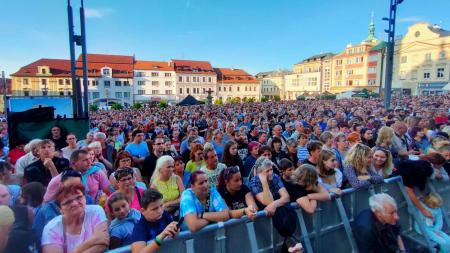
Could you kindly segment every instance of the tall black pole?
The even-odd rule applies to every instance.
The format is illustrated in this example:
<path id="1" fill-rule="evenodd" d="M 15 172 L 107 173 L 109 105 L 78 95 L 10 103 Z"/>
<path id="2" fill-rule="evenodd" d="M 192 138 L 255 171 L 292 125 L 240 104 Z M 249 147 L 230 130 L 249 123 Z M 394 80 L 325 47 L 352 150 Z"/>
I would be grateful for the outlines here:
<path id="1" fill-rule="evenodd" d="M 81 0 L 80 14 L 81 34 L 81 41 L 83 65 L 83 90 L 84 94 L 83 99 L 83 105 L 84 109 L 83 116 L 88 119 L 88 114 L 89 110 L 88 105 L 88 85 L 87 64 L 87 56 L 86 43 L 85 22 L 84 6 L 84 2 L 85 1 Z"/>
<path id="2" fill-rule="evenodd" d="M 7 83 L 5 75 L 5 73 L 6 72 L 2 71 L 2 75 L 3 91 L 3 98 L 4 108 L 3 110 L 6 116 L 7 113 Z"/>
<path id="3" fill-rule="evenodd" d="M 397 5 L 403 2 L 403 0 L 390 0 L 390 5 L 389 18 L 383 18 L 383 20 L 388 21 L 389 28 L 384 31 L 388 34 L 387 50 L 386 63 L 385 87 L 384 101 L 384 105 L 386 109 L 390 108 L 391 104 L 392 83 L 393 65 L 393 59 L 395 43 L 395 29 L 396 15 Z"/>
<path id="4" fill-rule="evenodd" d="M 78 89 L 79 85 L 77 81 L 76 70 L 75 49 L 74 32 L 73 17 L 73 13 L 70 0 L 68 0 L 68 4 L 67 8 L 68 14 L 69 36 L 71 67 L 72 90 L 72 98 L 73 114 L 74 118 L 78 118 L 80 117 L 78 109 L 78 104 L 79 100 L 77 99 L 81 90 Z"/>

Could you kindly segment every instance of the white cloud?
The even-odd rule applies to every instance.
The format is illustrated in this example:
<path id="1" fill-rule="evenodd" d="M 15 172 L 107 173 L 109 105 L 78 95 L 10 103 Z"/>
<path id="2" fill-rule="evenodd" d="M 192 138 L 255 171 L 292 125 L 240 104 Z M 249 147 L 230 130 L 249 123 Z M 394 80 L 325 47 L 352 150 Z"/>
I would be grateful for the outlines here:
<path id="1" fill-rule="evenodd" d="M 424 18 L 419 17 L 415 16 L 412 16 L 408 17 L 399 18 L 396 20 L 400 23 L 411 23 L 420 22 L 424 20 Z"/>
<path id="2" fill-rule="evenodd" d="M 86 8 L 85 11 L 85 17 L 88 18 L 96 18 L 101 19 L 105 17 L 114 13 L 114 9 L 107 8 L 103 9 L 98 9 Z"/>

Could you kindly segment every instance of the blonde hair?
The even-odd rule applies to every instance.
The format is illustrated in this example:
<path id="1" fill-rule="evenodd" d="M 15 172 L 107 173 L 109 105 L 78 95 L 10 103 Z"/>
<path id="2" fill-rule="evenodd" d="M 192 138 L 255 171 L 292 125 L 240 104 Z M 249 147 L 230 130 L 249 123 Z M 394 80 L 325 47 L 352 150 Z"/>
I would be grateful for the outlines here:
<path id="1" fill-rule="evenodd" d="M 391 152 L 387 149 L 382 147 L 378 147 L 376 146 L 372 148 L 372 157 L 376 151 L 380 151 L 384 153 L 386 156 L 386 160 L 383 167 L 383 177 L 385 178 L 389 176 L 392 172 L 393 166 L 394 168 L 393 162 L 393 158 Z"/>
<path id="2" fill-rule="evenodd" d="M 156 162 L 155 169 L 151 177 L 151 178 L 150 182 L 152 183 L 155 181 L 153 180 L 159 179 L 160 175 L 160 172 L 163 167 L 169 163 L 169 162 L 174 163 L 174 159 L 170 156 L 168 155 L 164 155 L 160 157 L 159 157 Z"/>
<path id="3" fill-rule="evenodd" d="M 384 143 L 388 149 L 389 148 L 391 147 L 393 142 L 394 132 L 393 128 L 385 126 L 382 126 L 378 131 L 378 136 L 376 141 L 376 145 L 378 146 L 382 146 Z"/>
<path id="4" fill-rule="evenodd" d="M 442 206 L 443 202 L 443 201 L 440 195 L 434 192 L 431 192 L 425 196 L 423 200 L 424 203 L 429 207 L 433 206 L 433 208 L 437 208 Z"/>
<path id="5" fill-rule="evenodd" d="M 0 228 L 4 226 L 8 226 L 12 225 L 15 221 L 15 217 L 13 212 L 8 206 L 4 205 L 0 205 Z"/>
<path id="6" fill-rule="evenodd" d="M 313 166 L 309 164 L 304 164 L 294 170 L 290 178 L 292 183 L 299 185 L 306 188 L 308 190 L 315 191 L 313 192 L 318 192 L 318 174 L 314 166 Z"/>
<path id="7" fill-rule="evenodd" d="M 352 166 L 358 176 L 359 175 L 367 174 L 369 164 L 367 164 L 366 157 L 370 155 L 371 155 L 371 149 L 367 146 L 363 144 L 359 144 L 354 145 L 349 151 L 345 159 L 345 163 Z"/>

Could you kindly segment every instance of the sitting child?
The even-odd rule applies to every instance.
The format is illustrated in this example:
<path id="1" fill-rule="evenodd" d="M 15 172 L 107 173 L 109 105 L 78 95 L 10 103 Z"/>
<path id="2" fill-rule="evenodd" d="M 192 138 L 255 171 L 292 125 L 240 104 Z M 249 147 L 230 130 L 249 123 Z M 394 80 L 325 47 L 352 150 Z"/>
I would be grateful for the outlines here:
<path id="1" fill-rule="evenodd" d="M 424 208 L 432 214 L 434 219 L 427 218 L 420 212 L 418 212 L 421 218 L 425 224 L 425 231 L 431 240 L 439 244 L 441 253 L 450 253 L 450 236 L 442 231 L 443 225 L 443 214 L 440 208 L 442 205 L 442 198 L 436 193 L 432 192 L 425 196 L 422 204 Z M 418 233 L 422 233 L 416 223 L 415 228 Z"/>
<path id="2" fill-rule="evenodd" d="M 117 193 L 109 199 L 108 204 L 109 210 L 111 210 L 111 214 L 114 218 L 111 223 L 109 228 L 110 240 L 110 249 L 113 249 L 130 244 L 130 238 L 134 228 L 135 224 L 140 220 L 141 216 L 140 212 L 130 207 L 125 195 L 121 193 Z"/>

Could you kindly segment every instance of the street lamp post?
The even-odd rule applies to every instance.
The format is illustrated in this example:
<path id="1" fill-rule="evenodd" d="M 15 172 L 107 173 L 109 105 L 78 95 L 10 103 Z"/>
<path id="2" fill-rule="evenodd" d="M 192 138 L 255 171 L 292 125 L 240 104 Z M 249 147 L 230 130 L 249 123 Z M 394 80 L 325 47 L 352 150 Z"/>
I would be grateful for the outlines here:
<path id="1" fill-rule="evenodd" d="M 393 62 L 393 58 L 395 42 L 395 21 L 396 17 L 397 5 L 401 4 L 404 0 L 390 0 L 390 9 L 389 18 L 383 18 L 384 21 L 388 21 L 388 29 L 385 29 L 385 31 L 388 35 L 387 50 L 386 64 L 385 87 L 384 105 L 386 109 L 390 108 L 392 87 Z"/>

